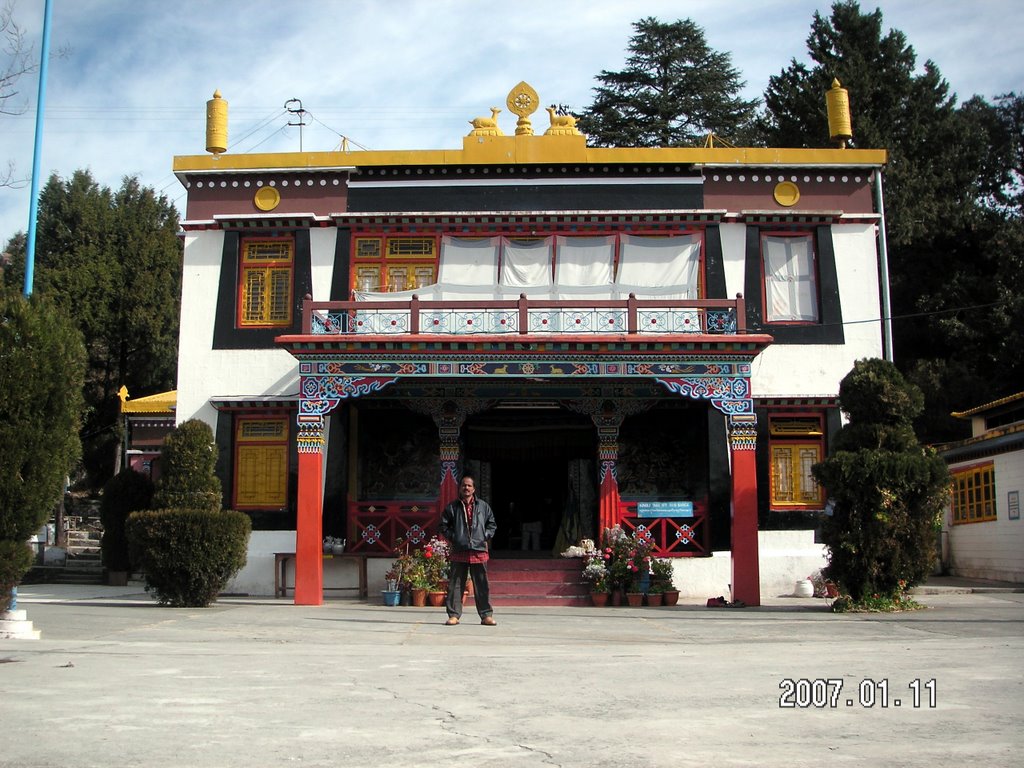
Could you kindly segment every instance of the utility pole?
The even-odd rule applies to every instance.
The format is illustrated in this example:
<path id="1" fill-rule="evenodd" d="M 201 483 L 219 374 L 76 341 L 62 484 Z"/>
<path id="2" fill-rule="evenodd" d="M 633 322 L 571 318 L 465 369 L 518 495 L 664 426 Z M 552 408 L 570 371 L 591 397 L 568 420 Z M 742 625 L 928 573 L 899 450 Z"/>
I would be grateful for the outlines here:
<path id="1" fill-rule="evenodd" d="M 298 116 L 298 122 L 289 122 L 288 126 L 295 126 L 299 127 L 300 148 L 301 153 L 303 150 L 302 129 L 306 124 L 304 118 L 306 111 L 303 109 L 301 99 L 293 98 L 285 102 L 284 107 L 289 113 Z M 291 104 L 298 104 L 297 108 L 291 108 Z"/>

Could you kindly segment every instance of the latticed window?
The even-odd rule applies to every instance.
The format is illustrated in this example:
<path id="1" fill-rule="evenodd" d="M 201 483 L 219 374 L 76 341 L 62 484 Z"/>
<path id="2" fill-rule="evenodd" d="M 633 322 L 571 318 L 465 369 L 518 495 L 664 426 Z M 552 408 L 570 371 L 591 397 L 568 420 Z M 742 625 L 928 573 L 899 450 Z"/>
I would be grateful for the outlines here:
<path id="1" fill-rule="evenodd" d="M 820 417 L 779 417 L 770 419 L 771 505 L 777 508 L 822 508 L 824 501 L 823 491 L 812 475 L 811 467 L 823 459 L 823 436 Z"/>
<path id="2" fill-rule="evenodd" d="M 265 240 L 247 240 L 243 241 L 239 311 L 239 325 L 248 327 L 289 326 L 292 322 L 292 293 L 294 262 L 294 251 L 293 240 L 276 238 Z"/>
<path id="3" fill-rule="evenodd" d="M 952 514 L 953 524 L 973 523 L 996 519 L 996 494 L 993 462 L 988 462 L 952 471 Z"/>
<path id="4" fill-rule="evenodd" d="M 236 424 L 234 506 L 239 509 L 270 508 L 285 507 L 287 496 L 288 460 L 288 421 L 286 417 L 274 418 L 239 418 Z"/>
<path id="5" fill-rule="evenodd" d="M 358 236 L 353 239 L 354 268 L 352 289 L 363 292 L 397 292 L 428 286 L 436 281 L 437 240 L 433 237 L 397 236 L 390 237 Z"/>

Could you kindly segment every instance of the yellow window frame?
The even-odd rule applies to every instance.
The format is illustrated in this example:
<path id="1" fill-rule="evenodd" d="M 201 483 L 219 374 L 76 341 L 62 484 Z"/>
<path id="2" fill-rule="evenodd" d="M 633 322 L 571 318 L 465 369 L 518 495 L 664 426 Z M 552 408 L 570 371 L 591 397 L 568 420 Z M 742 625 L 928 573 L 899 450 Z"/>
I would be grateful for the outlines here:
<path id="1" fill-rule="evenodd" d="M 289 238 L 276 238 L 256 239 L 243 240 L 239 287 L 238 324 L 242 327 L 287 327 L 293 323 L 294 242 Z"/>
<path id="2" fill-rule="evenodd" d="M 233 506 L 237 509 L 279 509 L 286 506 L 288 485 L 288 417 L 241 417 L 236 420 Z"/>
<path id="3" fill-rule="evenodd" d="M 951 506 L 952 510 L 952 523 L 956 525 L 990 521 L 997 519 L 995 476 L 995 467 L 992 461 L 951 470 L 952 482 Z"/>
<path id="4" fill-rule="evenodd" d="M 822 460 L 823 450 L 821 442 L 788 442 L 772 441 L 770 445 L 771 465 L 771 507 L 776 508 L 821 508 L 824 503 L 824 492 L 811 473 L 810 467 Z"/>

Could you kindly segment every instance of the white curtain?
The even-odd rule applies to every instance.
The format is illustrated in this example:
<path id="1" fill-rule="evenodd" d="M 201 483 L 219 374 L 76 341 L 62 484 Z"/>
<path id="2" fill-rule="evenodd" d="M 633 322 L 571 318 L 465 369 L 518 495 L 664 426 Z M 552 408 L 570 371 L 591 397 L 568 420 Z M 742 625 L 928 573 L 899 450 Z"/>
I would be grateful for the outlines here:
<path id="1" fill-rule="evenodd" d="M 635 293 L 638 298 L 649 296 L 688 298 L 698 298 L 698 278 L 700 258 L 700 238 L 695 235 L 664 237 L 648 237 L 621 235 L 621 244 L 616 284 L 619 294 Z"/>
<path id="2" fill-rule="evenodd" d="M 613 278 L 613 266 L 615 250 L 615 236 L 583 237 L 573 237 L 557 236 L 556 241 L 557 249 L 555 259 L 555 281 L 557 288 L 576 286 L 608 286 L 606 295 L 610 295 Z"/>
<path id="3" fill-rule="evenodd" d="M 765 269 L 766 320 L 770 322 L 787 321 L 809 321 L 814 322 L 818 321 L 817 298 L 813 251 L 810 236 L 778 237 L 765 235 L 763 242 Z"/>
<path id="4" fill-rule="evenodd" d="M 440 284 L 471 286 L 493 286 L 497 284 L 498 272 L 498 251 L 501 237 L 479 238 L 459 238 L 444 236 L 442 240 L 438 279 Z"/>
<path id="5" fill-rule="evenodd" d="M 552 252 L 553 238 L 548 237 L 540 239 L 528 239 L 502 238 L 503 247 L 501 265 L 500 282 L 506 289 L 550 286 L 552 282 Z"/>

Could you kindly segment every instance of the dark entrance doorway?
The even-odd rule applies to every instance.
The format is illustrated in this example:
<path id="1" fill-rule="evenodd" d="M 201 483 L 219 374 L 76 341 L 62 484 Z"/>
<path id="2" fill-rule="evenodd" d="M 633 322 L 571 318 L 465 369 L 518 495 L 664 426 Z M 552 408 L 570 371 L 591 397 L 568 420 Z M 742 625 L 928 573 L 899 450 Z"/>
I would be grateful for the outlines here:
<path id="1" fill-rule="evenodd" d="M 560 545 L 559 531 L 565 539 L 566 530 L 574 532 L 581 527 L 591 529 L 596 522 L 596 481 L 592 468 L 596 461 L 596 431 L 590 419 L 552 405 L 541 408 L 521 405 L 498 407 L 470 418 L 463 427 L 464 447 L 468 467 L 479 466 L 481 494 L 493 507 L 498 524 L 493 550 L 500 556 L 531 556 L 550 557 Z"/>

